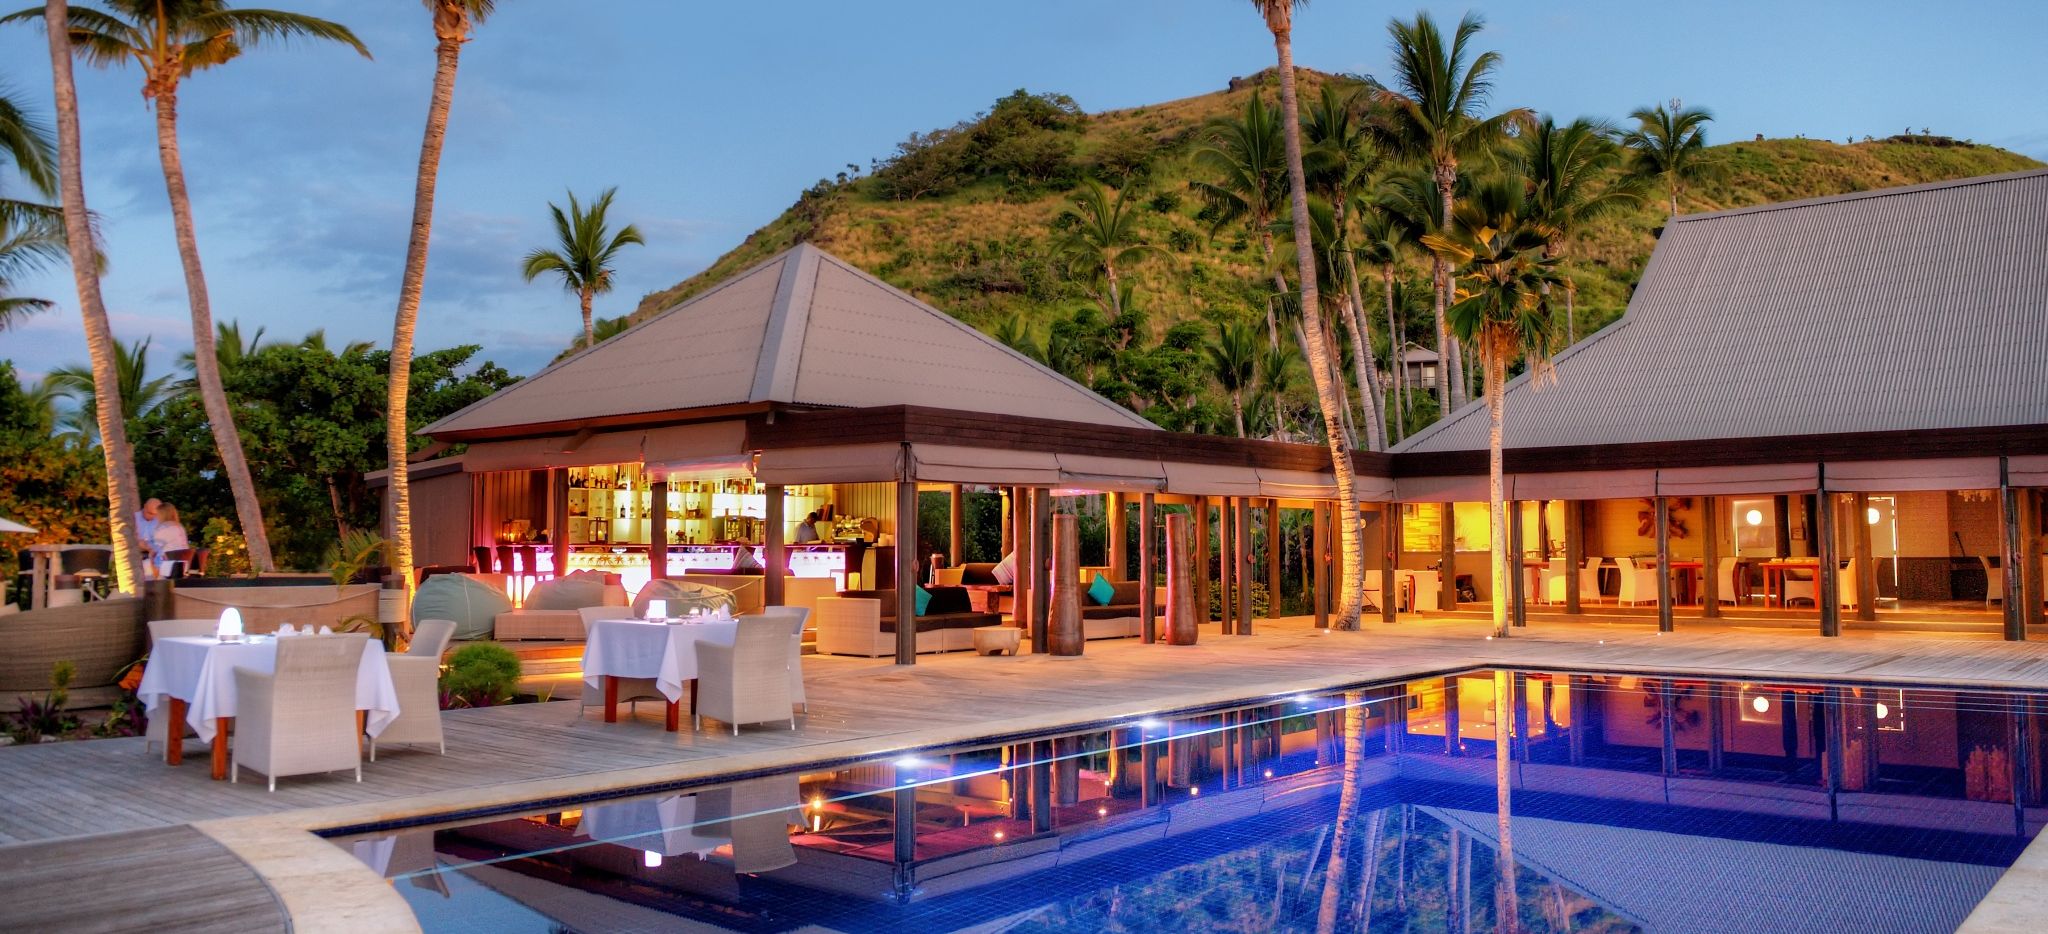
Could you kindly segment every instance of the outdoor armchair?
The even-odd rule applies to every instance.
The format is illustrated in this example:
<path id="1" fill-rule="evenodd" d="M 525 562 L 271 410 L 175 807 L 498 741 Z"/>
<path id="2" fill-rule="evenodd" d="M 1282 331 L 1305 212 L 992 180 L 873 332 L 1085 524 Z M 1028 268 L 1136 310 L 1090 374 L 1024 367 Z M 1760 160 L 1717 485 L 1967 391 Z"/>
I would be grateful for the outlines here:
<path id="1" fill-rule="evenodd" d="M 661 692 L 654 678 L 620 678 L 615 679 L 617 686 L 617 700 L 629 703 L 629 709 L 637 712 L 637 702 L 642 699 L 666 704 L 668 699 Z M 582 607 L 578 611 L 586 644 L 591 623 L 599 620 L 627 618 L 631 616 L 631 608 L 627 606 Z M 592 685 L 588 679 L 583 679 L 579 712 L 590 707 L 604 705 L 605 697 L 602 684 Z"/>
<path id="2" fill-rule="evenodd" d="M 732 646 L 701 642 L 697 647 L 699 659 L 697 709 L 693 711 L 694 723 L 699 729 L 704 715 L 728 723 L 736 736 L 740 725 L 785 720 L 793 730 L 795 726 L 787 671 L 789 634 L 782 626 L 743 626 L 739 627 Z"/>
<path id="3" fill-rule="evenodd" d="M 277 777 L 350 770 L 361 780 L 361 747 L 355 707 L 357 674 L 362 663 L 367 633 L 291 637 L 278 640 L 274 675 L 238 667 L 234 672 L 237 695 L 237 715 L 229 777 L 235 781 L 244 767 L 267 776 L 270 790 L 274 791 Z"/>
<path id="4" fill-rule="evenodd" d="M 789 684 L 793 704 L 807 713 L 807 701 L 804 689 L 802 665 L 802 636 L 811 611 L 804 607 L 765 607 L 757 613 L 741 618 L 744 625 L 748 620 L 757 619 L 787 624 L 790 632 L 789 667 Z"/>
<path id="5" fill-rule="evenodd" d="M 442 656 L 456 626 L 453 620 L 424 620 L 419 623 L 406 653 L 402 655 L 387 655 L 386 659 L 399 701 L 399 714 L 379 735 L 369 740 L 370 761 L 376 761 L 377 745 L 415 744 L 432 745 L 445 756 L 445 742 L 442 725 L 438 683 Z"/>
<path id="6" fill-rule="evenodd" d="M 1657 575 L 1664 572 L 1663 568 L 1646 568 L 1639 566 L 1632 557 L 1616 558 L 1619 575 L 1619 588 L 1616 603 L 1624 605 L 1659 602 Z"/>

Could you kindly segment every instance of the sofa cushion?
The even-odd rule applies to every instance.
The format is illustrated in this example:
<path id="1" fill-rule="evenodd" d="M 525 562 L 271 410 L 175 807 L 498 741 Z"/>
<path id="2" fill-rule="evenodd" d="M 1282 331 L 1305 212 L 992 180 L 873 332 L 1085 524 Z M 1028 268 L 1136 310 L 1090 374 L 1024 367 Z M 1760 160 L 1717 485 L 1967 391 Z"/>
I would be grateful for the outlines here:
<path id="1" fill-rule="evenodd" d="M 922 616 L 927 614 L 933 596 L 930 591 L 921 586 L 916 586 L 915 615 Z"/>
<path id="2" fill-rule="evenodd" d="M 990 574 L 995 583 L 1006 585 L 1014 585 L 1016 581 L 1016 564 L 1014 552 L 1003 557 L 991 570 Z"/>
<path id="3" fill-rule="evenodd" d="M 1096 606 L 1084 604 L 1081 608 L 1081 618 L 1085 620 L 1094 620 L 1132 618 L 1139 616 L 1141 610 L 1135 605 L 1120 605 Z"/>
<path id="4" fill-rule="evenodd" d="M 934 586 L 926 589 L 931 596 L 921 616 L 936 616 L 959 613 L 975 613 L 967 589 L 960 587 Z M 880 615 L 885 621 L 894 619 L 896 604 L 896 591 L 892 589 L 850 590 L 838 593 L 840 597 L 874 599 L 880 601 Z"/>
<path id="5" fill-rule="evenodd" d="M 1106 577 L 1098 572 L 1086 591 L 1087 596 L 1098 606 L 1106 606 L 1111 604 L 1116 593 L 1116 589 Z"/>
<path id="6" fill-rule="evenodd" d="M 965 612 L 919 617 L 917 621 L 917 631 L 921 633 L 941 630 L 978 628 L 983 626 L 998 625 L 1002 622 L 1000 614 Z M 896 620 L 892 618 L 885 618 L 880 621 L 880 632 L 896 633 Z"/>
<path id="7" fill-rule="evenodd" d="M 979 585 L 986 586 L 999 584 L 994 572 L 998 564 L 989 562 L 971 562 L 961 565 L 960 569 L 962 576 L 960 583 L 964 585 Z"/>
<path id="8" fill-rule="evenodd" d="M 538 610 L 574 610 L 584 607 L 605 605 L 606 586 L 601 577 L 573 576 L 537 583 L 524 601 L 524 608 Z"/>
<path id="9" fill-rule="evenodd" d="M 498 589 L 475 578 L 461 574 L 444 574 L 428 578 L 419 585 L 411 609 L 411 619 L 446 619 L 456 622 L 454 638 L 460 640 L 488 639 L 492 636 L 496 615 L 513 610 L 511 601 Z"/>
<path id="10" fill-rule="evenodd" d="M 1108 606 L 1137 606 L 1141 601 L 1143 594 L 1142 583 L 1137 581 L 1122 581 L 1114 583 L 1114 595 L 1108 602 Z"/>

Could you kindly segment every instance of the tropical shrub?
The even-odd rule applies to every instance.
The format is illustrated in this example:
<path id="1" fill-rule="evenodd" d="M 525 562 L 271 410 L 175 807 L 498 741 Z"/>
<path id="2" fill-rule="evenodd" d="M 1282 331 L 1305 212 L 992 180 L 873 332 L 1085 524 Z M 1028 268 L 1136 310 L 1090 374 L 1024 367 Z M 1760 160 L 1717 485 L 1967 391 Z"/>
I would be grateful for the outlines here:
<path id="1" fill-rule="evenodd" d="M 510 701 L 522 671 L 521 662 L 513 652 L 496 643 L 474 643 L 457 650 L 450 658 L 440 684 L 444 708 L 490 706 Z"/>
<path id="2" fill-rule="evenodd" d="M 79 721 L 68 712 L 68 687 L 76 673 L 75 663 L 68 661 L 60 661 L 53 665 L 50 681 L 51 689 L 40 698 L 23 696 L 19 698 L 17 710 L 11 715 L 7 727 L 7 733 L 20 743 L 40 742 L 45 737 L 60 737 L 78 729 Z"/>

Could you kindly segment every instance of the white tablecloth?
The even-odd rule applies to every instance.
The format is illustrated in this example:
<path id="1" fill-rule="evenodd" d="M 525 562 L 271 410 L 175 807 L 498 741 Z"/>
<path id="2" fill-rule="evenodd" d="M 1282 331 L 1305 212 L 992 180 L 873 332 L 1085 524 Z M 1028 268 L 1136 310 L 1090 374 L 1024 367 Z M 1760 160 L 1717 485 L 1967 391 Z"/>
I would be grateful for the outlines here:
<path id="1" fill-rule="evenodd" d="M 672 795 L 658 798 L 645 798 L 592 805 L 585 808 L 579 826 L 579 833 L 598 841 L 668 856 L 677 856 L 689 853 L 703 854 L 731 841 L 727 836 L 698 835 L 695 831 L 697 798 L 687 795 Z"/>
<path id="2" fill-rule="evenodd" d="M 237 706 L 233 669 L 240 667 L 267 674 L 275 672 L 277 640 L 268 636 L 252 642 L 222 643 L 212 636 L 157 639 L 136 694 L 153 715 L 167 698 L 176 697 L 189 703 L 187 721 L 204 743 L 213 740 L 216 718 L 236 716 Z M 376 736 L 396 718 L 400 707 L 380 642 L 367 639 L 357 678 L 356 709 L 366 712 L 365 727 L 370 736 Z"/>
<path id="3" fill-rule="evenodd" d="M 603 676 L 655 679 L 657 687 L 670 701 L 682 701 L 686 683 L 696 678 L 699 668 L 696 646 L 704 642 L 733 645 L 739 623 L 731 617 L 702 622 L 672 624 L 633 619 L 597 620 L 590 623 L 583 665 L 585 683 L 601 689 Z"/>

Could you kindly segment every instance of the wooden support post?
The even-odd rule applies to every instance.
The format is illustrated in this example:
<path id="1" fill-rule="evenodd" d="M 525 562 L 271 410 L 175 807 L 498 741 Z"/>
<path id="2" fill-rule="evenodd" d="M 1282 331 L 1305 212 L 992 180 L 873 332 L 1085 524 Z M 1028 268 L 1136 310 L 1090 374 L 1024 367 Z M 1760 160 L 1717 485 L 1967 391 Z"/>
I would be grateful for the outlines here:
<path id="1" fill-rule="evenodd" d="M 1282 604 L 1281 597 L 1283 580 L 1282 563 L 1283 552 L 1282 539 L 1281 508 L 1277 499 L 1268 499 L 1264 514 L 1264 532 L 1267 586 L 1269 603 L 1267 619 L 1279 619 L 1282 615 Z"/>
<path id="2" fill-rule="evenodd" d="M 1445 736 L 1444 737 L 1446 756 L 1460 756 L 1462 751 L 1461 722 L 1461 712 L 1459 706 L 1459 683 L 1456 675 L 1443 678 Z"/>
<path id="3" fill-rule="evenodd" d="M 2044 572 L 2048 572 L 2042 560 L 2042 532 L 2041 527 L 2043 495 L 2041 490 L 2025 490 L 2020 492 L 2022 520 L 2020 558 L 2024 572 L 2022 593 L 2023 621 L 2028 626 L 2041 625 L 2048 621 L 2048 606 L 2044 606 Z"/>
<path id="4" fill-rule="evenodd" d="M 1015 550 L 1014 517 L 1017 507 L 1016 488 L 1012 487 L 998 488 L 1001 501 L 999 510 L 1000 516 L 999 547 L 1003 555 L 1009 555 Z"/>
<path id="5" fill-rule="evenodd" d="M 1078 580 L 1078 516 L 1062 513 L 1051 517 L 1052 562 L 1051 575 L 1049 651 L 1054 656 L 1079 656 L 1083 653 L 1084 637 L 1081 618 L 1080 587 Z"/>
<path id="6" fill-rule="evenodd" d="M 1227 635 L 1235 634 L 1236 608 L 1233 586 L 1237 584 L 1238 571 L 1242 565 L 1238 555 L 1234 532 L 1236 527 L 1235 515 L 1238 498 L 1224 497 L 1220 502 L 1218 519 L 1219 567 L 1219 593 L 1218 608 L 1221 621 L 1220 632 Z"/>
<path id="7" fill-rule="evenodd" d="M 568 509 L 568 472 L 566 468 L 554 468 L 547 471 L 550 493 L 549 539 L 552 550 L 551 566 L 556 577 L 563 577 L 572 570 L 568 565 L 572 549 L 569 532 Z"/>
<path id="8" fill-rule="evenodd" d="M 1825 465 L 1821 465 L 1821 488 L 1814 498 L 1816 509 L 1813 526 L 1816 542 L 1819 565 L 1815 578 L 1815 600 L 1819 610 L 1822 635 L 1831 637 L 1840 635 L 1839 586 L 1839 555 L 1838 526 L 1836 520 L 1835 495 L 1825 489 Z"/>
<path id="9" fill-rule="evenodd" d="M 1323 501 L 1317 501 L 1313 508 L 1311 536 L 1311 550 L 1309 564 L 1311 575 L 1310 585 L 1312 609 L 1315 629 L 1328 629 L 1330 624 L 1330 606 L 1325 556 L 1330 547 L 1328 531 L 1331 511 L 1330 504 Z"/>
<path id="10" fill-rule="evenodd" d="M 1250 528 L 1251 499 L 1238 498 L 1235 513 L 1235 543 L 1234 562 L 1236 566 L 1237 596 L 1235 607 L 1237 620 L 1235 632 L 1239 635 L 1251 635 L 1253 624 L 1251 592 L 1254 575 Z"/>
<path id="11" fill-rule="evenodd" d="M 2000 457 L 2001 546 L 2001 566 L 2004 570 L 2003 579 L 2002 610 L 2005 640 L 2024 641 L 2026 637 L 2025 623 L 2026 615 L 2022 605 L 2023 561 L 2017 491 L 2010 483 L 2008 458 Z"/>
<path id="12" fill-rule="evenodd" d="M 1195 645 L 1198 633 L 1195 612 L 1199 575 L 1196 570 L 1191 517 L 1177 513 L 1166 515 L 1165 526 L 1167 578 L 1167 642 L 1174 645 Z"/>
<path id="13" fill-rule="evenodd" d="M 1725 738 L 1725 710 L 1728 696 L 1724 687 L 1725 682 L 1718 680 L 1708 680 L 1707 685 L 1708 725 L 1708 770 L 1710 774 L 1718 774 L 1724 766 Z"/>
<path id="14" fill-rule="evenodd" d="M 665 479 L 652 484 L 650 489 L 651 501 L 649 513 L 650 522 L 649 555 L 651 579 L 668 578 L 668 484 Z M 779 516 L 770 518 L 771 523 L 778 522 Z M 565 572 L 557 570 L 557 576 Z"/>
<path id="15" fill-rule="evenodd" d="M 1108 578 L 1113 581 L 1123 581 L 1128 579 L 1129 573 L 1128 538 L 1126 526 L 1128 521 L 1126 500 L 1122 493 L 1105 493 L 1107 534 L 1106 555 L 1109 571 Z"/>
<path id="16" fill-rule="evenodd" d="M 1042 654 L 1050 651 L 1050 619 L 1052 584 L 1052 552 L 1053 544 L 1051 536 L 1053 497 L 1050 489 L 1035 489 L 1032 496 L 1032 538 L 1034 545 L 1034 584 L 1032 622 L 1033 652 Z"/>
<path id="17" fill-rule="evenodd" d="M 1576 615 L 1582 614 L 1581 567 L 1585 561 L 1583 527 L 1584 502 L 1575 500 L 1564 500 L 1565 570 L 1565 613 Z"/>
<path id="18" fill-rule="evenodd" d="M 1678 773 L 1675 737 L 1676 726 L 1675 722 L 1676 700 L 1672 681 L 1668 678 L 1658 681 L 1657 686 L 1658 718 L 1661 736 L 1661 773 L 1666 776 L 1674 776 Z M 1665 498 L 1659 497 L 1660 503 Z"/>
<path id="19" fill-rule="evenodd" d="M 1869 521 L 1869 494 L 1857 493 L 1853 495 L 1851 515 L 1847 517 L 1847 525 L 1851 532 L 1851 559 L 1854 566 L 1854 586 L 1857 620 L 1875 621 L 1878 591 L 1871 536 L 1872 525 Z"/>
<path id="20" fill-rule="evenodd" d="M 1526 586 L 1527 572 L 1525 558 L 1522 511 L 1520 502 L 1511 501 L 1504 504 L 1509 511 L 1509 555 L 1507 567 L 1511 582 L 1510 620 L 1513 626 L 1520 627 L 1527 625 L 1527 599 Z M 1501 582 L 1495 582 L 1494 586 L 1501 586 Z"/>
<path id="21" fill-rule="evenodd" d="M 1719 499 L 1715 497 L 1702 497 L 1700 501 L 1701 507 L 1701 525 L 1702 559 L 1700 596 L 1702 618 L 1719 618 L 1720 586 Z"/>
<path id="22" fill-rule="evenodd" d="M 777 607 L 785 605 L 785 580 L 789 572 L 788 551 L 785 542 L 786 512 L 785 487 L 771 484 L 764 487 L 764 605 Z"/>
<path id="23" fill-rule="evenodd" d="M 895 777 L 897 786 L 893 794 L 892 821 L 892 834 L 893 854 L 899 873 L 908 872 L 915 860 L 916 806 L 916 776 L 913 770 L 897 767 Z"/>
<path id="24" fill-rule="evenodd" d="M 1011 498 L 1011 528 L 1015 578 L 1011 594 L 1012 623 L 1028 633 L 1031 625 L 1031 601 L 1036 573 L 1032 560 L 1033 549 L 1031 538 L 1032 490 L 1024 487 L 1014 487 Z"/>
<path id="25" fill-rule="evenodd" d="M 1195 578 L 1193 607 L 1198 623 L 1206 623 L 1209 618 L 1211 580 L 1209 576 L 1209 551 L 1211 514 L 1209 497 L 1199 495 L 1191 502 L 1191 520 L 1189 532 L 1193 537 L 1192 552 Z"/>
<path id="26" fill-rule="evenodd" d="M 1654 498 L 1655 507 L 1654 515 L 1658 570 L 1657 583 L 1658 615 L 1658 632 L 1671 632 L 1674 628 L 1671 557 L 1669 538 L 1669 498 L 1661 495 Z"/>
<path id="27" fill-rule="evenodd" d="M 1141 630 L 1142 644 L 1152 644 L 1158 641 L 1158 608 L 1156 604 L 1157 558 L 1157 539 L 1155 494 L 1149 492 L 1142 494 L 1139 511 L 1139 566 Z"/>
<path id="28" fill-rule="evenodd" d="M 896 485 L 895 609 L 896 627 L 896 665 L 914 665 L 916 656 L 916 583 L 918 579 L 917 535 L 918 489 L 915 480 L 899 480 Z"/>
<path id="29" fill-rule="evenodd" d="M 1458 593 L 1456 583 L 1457 572 L 1455 530 L 1455 502 L 1446 502 L 1442 504 L 1440 519 L 1440 610 L 1449 611 L 1458 609 Z"/>
<path id="30" fill-rule="evenodd" d="M 961 484 L 956 483 L 949 486 L 949 542 L 948 559 L 950 567 L 959 567 L 964 561 L 964 520 L 965 514 L 964 489 Z"/>
<path id="31" fill-rule="evenodd" d="M 1399 503 L 1389 502 L 1382 504 L 1382 546 L 1380 558 L 1381 584 L 1381 612 L 1383 625 L 1396 623 L 1400 590 L 1397 586 L 1395 570 L 1403 538 L 1402 529 L 1402 511 Z"/>

